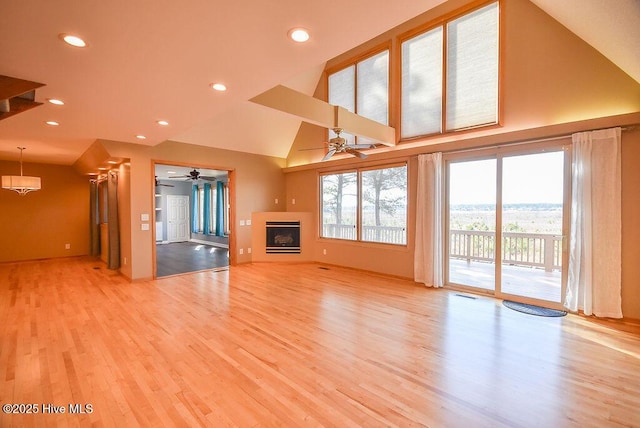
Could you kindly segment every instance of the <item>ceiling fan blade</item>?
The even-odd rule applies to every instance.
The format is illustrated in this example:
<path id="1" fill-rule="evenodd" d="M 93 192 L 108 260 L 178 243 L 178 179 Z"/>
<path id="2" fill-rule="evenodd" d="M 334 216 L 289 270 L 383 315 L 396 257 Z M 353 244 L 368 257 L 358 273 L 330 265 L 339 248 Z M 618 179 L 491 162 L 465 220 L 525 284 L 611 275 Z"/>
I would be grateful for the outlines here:
<path id="1" fill-rule="evenodd" d="M 351 153 L 356 156 L 360 158 L 361 159 L 365 159 L 369 156 L 357 150 L 349 150 L 349 153 Z"/>
<path id="2" fill-rule="evenodd" d="M 328 160 L 330 158 L 336 153 L 336 149 L 330 149 L 327 154 L 323 157 L 322 161 Z"/>
<path id="3" fill-rule="evenodd" d="M 375 148 L 375 144 L 355 144 L 353 145 L 348 145 L 349 148 L 356 149 L 366 149 Z"/>

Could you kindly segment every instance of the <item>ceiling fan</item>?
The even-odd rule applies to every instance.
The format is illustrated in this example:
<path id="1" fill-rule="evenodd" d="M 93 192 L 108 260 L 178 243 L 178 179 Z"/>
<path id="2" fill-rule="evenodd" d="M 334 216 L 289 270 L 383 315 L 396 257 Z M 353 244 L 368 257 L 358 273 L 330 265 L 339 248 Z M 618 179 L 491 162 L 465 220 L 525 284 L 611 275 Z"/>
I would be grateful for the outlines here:
<path id="1" fill-rule="evenodd" d="M 195 181 L 200 180 L 198 179 L 209 181 L 215 181 L 217 177 L 211 176 L 204 176 L 200 174 L 200 172 L 195 169 L 194 169 L 188 173 L 189 174 L 168 177 L 172 179 L 179 178 L 183 179 L 186 178 Z"/>
<path id="2" fill-rule="evenodd" d="M 328 150 L 326 154 L 321 160 L 324 161 L 329 159 L 337 153 L 347 153 L 358 157 L 361 159 L 366 159 L 367 155 L 360 150 L 364 149 L 375 148 L 376 144 L 349 144 L 346 139 L 339 135 L 343 132 L 343 128 L 332 128 L 337 137 L 332 138 L 326 143 Z"/>

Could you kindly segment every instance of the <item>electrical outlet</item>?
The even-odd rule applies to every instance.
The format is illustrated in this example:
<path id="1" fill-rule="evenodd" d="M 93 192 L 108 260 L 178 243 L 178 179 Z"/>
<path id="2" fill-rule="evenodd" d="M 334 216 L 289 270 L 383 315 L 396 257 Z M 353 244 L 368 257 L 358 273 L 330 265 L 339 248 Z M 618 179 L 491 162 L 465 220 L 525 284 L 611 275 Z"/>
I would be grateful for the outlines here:
<path id="1" fill-rule="evenodd" d="M 251 254 L 252 251 L 250 247 L 249 247 L 247 251 L 248 254 Z"/>
<path id="2" fill-rule="evenodd" d="M 275 204 L 278 204 L 279 202 L 278 198 L 275 199 Z"/>
<path id="3" fill-rule="evenodd" d="M 325 249 L 323 249 L 323 255 L 326 255 L 327 254 L 327 250 Z"/>
<path id="4" fill-rule="evenodd" d="M 123 262 L 123 263 L 126 267 L 127 263 L 127 257 L 124 257 Z"/>
<path id="5" fill-rule="evenodd" d="M 68 250 L 69 250 L 71 246 L 69 245 L 71 244 L 67 243 L 65 245 L 65 249 Z"/>
<path id="6" fill-rule="evenodd" d="M 292 204 L 295 205 L 296 203 L 296 201 L 294 197 L 292 200 Z"/>

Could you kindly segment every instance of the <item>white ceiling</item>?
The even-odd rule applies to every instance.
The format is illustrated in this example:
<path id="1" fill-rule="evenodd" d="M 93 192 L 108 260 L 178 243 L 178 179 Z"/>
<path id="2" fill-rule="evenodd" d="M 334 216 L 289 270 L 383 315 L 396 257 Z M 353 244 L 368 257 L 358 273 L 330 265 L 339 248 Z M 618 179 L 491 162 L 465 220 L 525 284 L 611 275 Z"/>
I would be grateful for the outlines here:
<path id="1" fill-rule="evenodd" d="M 246 101 L 279 83 L 312 95 L 326 61 L 443 2 L 439 0 L 327 0 L 321 2 L 305 0 L 239 1 L 191 0 L 184 1 L 98 0 L 0 0 L 0 74 L 40 82 L 47 85 L 36 92 L 37 101 L 53 98 L 63 99 L 67 105 L 60 107 L 48 104 L 0 121 L 0 159 L 18 159 L 17 145 L 27 147 L 24 161 L 63 164 L 72 164 L 94 140 L 103 139 L 151 145 L 170 139 L 183 142 L 286 158 L 300 121 Z M 616 63 L 636 80 L 640 82 L 640 0 L 532 0 Z M 312 39 L 304 45 L 296 44 L 287 39 L 287 30 L 299 26 L 309 28 Z M 83 49 L 68 47 L 57 38 L 60 33 L 75 33 L 85 38 L 89 45 Z M 224 93 L 216 93 L 207 86 L 216 80 L 225 83 L 229 89 Z M 43 124 L 47 120 L 58 120 L 61 126 L 51 127 Z M 154 122 L 160 119 L 169 120 L 170 126 L 160 127 Z M 138 134 L 147 135 L 144 141 L 134 138 Z"/>

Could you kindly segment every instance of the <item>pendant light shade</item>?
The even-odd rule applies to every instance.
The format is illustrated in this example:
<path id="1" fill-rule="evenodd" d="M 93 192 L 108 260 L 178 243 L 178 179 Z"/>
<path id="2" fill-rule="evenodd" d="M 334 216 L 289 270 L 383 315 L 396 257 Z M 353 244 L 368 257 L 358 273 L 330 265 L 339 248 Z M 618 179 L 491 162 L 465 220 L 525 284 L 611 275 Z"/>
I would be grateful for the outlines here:
<path id="1" fill-rule="evenodd" d="M 17 147 L 20 151 L 20 176 L 2 176 L 2 188 L 5 189 L 15 191 L 22 196 L 23 196 L 32 191 L 41 190 L 41 178 L 32 176 L 23 176 L 22 157 L 22 153 L 25 148 L 23 147 Z"/>

